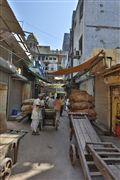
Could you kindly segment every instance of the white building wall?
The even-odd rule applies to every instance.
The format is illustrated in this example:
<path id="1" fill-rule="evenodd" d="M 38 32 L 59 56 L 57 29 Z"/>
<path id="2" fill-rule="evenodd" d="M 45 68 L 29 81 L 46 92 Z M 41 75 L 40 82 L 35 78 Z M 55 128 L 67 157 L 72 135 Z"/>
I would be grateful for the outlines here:
<path id="1" fill-rule="evenodd" d="M 79 50 L 79 41 L 82 35 L 83 35 L 84 27 L 84 19 L 83 17 L 80 21 L 79 18 L 79 12 L 80 4 L 78 4 L 75 16 L 74 23 L 74 29 L 73 40 L 73 44 L 74 48 L 72 49 L 77 50 Z M 82 57 L 85 57 L 84 56 L 84 52 L 83 50 L 83 55 L 82 56 L 79 60 L 78 59 L 74 59 L 73 64 L 73 66 L 76 66 L 82 62 Z"/>
<path id="2" fill-rule="evenodd" d="M 80 0 L 78 5 L 76 11 L 74 22 L 74 32 L 73 37 L 74 35 L 74 42 L 73 40 L 74 45 L 74 49 L 78 50 L 79 48 L 79 40 L 82 34 L 83 36 L 83 52 L 82 56 L 79 60 L 79 63 L 83 63 L 81 62 L 86 59 L 90 56 L 91 52 L 94 48 L 115 48 L 120 47 L 120 1 L 116 0 L 96 0 L 98 1 L 92 0 L 84 0 L 83 12 L 83 16 L 80 22 L 79 18 L 80 4 L 81 0 Z M 74 65 L 75 66 L 76 62 Z"/>
<path id="3" fill-rule="evenodd" d="M 110 1 L 100 0 L 95 1 L 93 0 L 88 0 L 84 1 L 84 19 L 85 25 L 83 33 L 84 45 L 85 48 L 83 48 L 84 53 L 84 58 L 86 58 L 90 56 L 92 49 L 97 48 L 115 48 L 120 47 L 120 5 L 120 1 L 116 0 L 108 0 Z"/>
<path id="4" fill-rule="evenodd" d="M 53 71 L 57 70 L 57 64 L 50 64 L 49 63 L 48 68 L 49 71 Z"/>
<path id="5" fill-rule="evenodd" d="M 82 0 L 78 0 L 80 1 L 79 2 L 76 9 L 76 12 L 74 20 L 74 35 L 73 33 L 74 42 L 73 40 L 74 49 L 78 50 L 79 48 L 79 41 L 81 36 L 83 36 L 82 49 L 82 55 L 79 60 L 74 60 L 73 66 L 75 66 L 82 63 L 82 62 L 90 57 L 91 53 L 94 48 L 115 48 L 113 49 L 120 47 L 120 1 L 116 0 L 96 0 L 98 1 L 92 0 L 84 0 L 83 13 L 82 19 L 80 21 L 80 15 L 79 17 L 80 9 L 80 5 L 82 1 Z M 87 84 L 83 83 L 79 87 L 90 91 L 90 93 L 94 90 L 91 86 L 91 81 L 85 83 Z"/>
<path id="6" fill-rule="evenodd" d="M 106 26 L 120 27 L 120 18 L 119 20 L 120 14 L 120 1 L 118 0 L 96 0 L 98 1 L 92 0 L 84 0 L 84 5 L 85 11 L 84 9 L 85 23 L 87 25 L 101 25 L 105 26 L 108 25 Z"/>

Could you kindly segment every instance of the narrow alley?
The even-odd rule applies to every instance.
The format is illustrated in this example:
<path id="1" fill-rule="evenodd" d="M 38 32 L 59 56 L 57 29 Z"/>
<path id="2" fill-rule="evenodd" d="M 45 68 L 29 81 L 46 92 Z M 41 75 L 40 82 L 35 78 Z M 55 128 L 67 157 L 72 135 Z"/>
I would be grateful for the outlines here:
<path id="1" fill-rule="evenodd" d="M 0 180 L 98 180 L 120 180 L 120 22 L 118 17 L 120 17 L 120 0 L 58 0 L 0 0 Z"/>
<path id="2" fill-rule="evenodd" d="M 69 155 L 69 123 L 68 119 L 67 114 L 63 113 L 65 114 L 61 117 L 60 125 L 58 131 L 56 131 L 54 127 L 48 127 L 46 126 L 41 132 L 39 136 L 32 136 L 30 131 L 30 125 L 27 119 L 22 122 L 9 121 L 8 124 L 9 128 L 15 128 L 25 130 L 29 131 L 28 132 L 26 136 L 20 141 L 18 156 L 18 161 L 12 170 L 12 174 L 10 178 L 10 180 L 42 180 L 76 180 L 80 179 L 80 180 L 84 179 L 83 177 L 82 170 L 80 166 L 79 162 L 73 167 L 70 162 Z"/>

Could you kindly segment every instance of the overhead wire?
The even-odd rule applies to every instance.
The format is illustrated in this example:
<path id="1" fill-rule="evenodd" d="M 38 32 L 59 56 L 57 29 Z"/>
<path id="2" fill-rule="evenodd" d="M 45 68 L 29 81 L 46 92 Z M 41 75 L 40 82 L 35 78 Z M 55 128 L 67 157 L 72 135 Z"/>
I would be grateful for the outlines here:
<path id="1" fill-rule="evenodd" d="M 26 62 L 26 59 L 21 57 L 12 51 L 5 47 L 0 44 L 0 48 L 1 47 L 10 53 L 15 55 L 16 57 L 20 58 L 17 62 L 21 60 L 25 60 Z"/>
<path id="2" fill-rule="evenodd" d="M 11 34 L 8 35 L 8 36 L 2 39 L 0 39 L 0 42 L 5 40 L 9 38 L 9 37 L 13 35 Z"/>
<path id="3" fill-rule="evenodd" d="M 45 34 L 56 39 L 57 38 L 58 40 L 58 37 L 53 35 L 53 34 L 43 31 L 39 28 L 37 26 L 33 26 L 35 25 L 29 23 L 25 21 L 26 24 L 39 30 L 40 32 Z"/>

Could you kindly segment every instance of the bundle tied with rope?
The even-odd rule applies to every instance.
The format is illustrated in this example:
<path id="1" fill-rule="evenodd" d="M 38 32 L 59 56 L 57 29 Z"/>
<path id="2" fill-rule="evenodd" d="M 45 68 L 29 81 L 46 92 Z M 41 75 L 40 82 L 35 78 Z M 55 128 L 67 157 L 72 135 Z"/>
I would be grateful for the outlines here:
<path id="1" fill-rule="evenodd" d="M 88 115 L 89 120 L 95 120 L 96 118 L 96 113 L 94 107 L 94 98 L 93 96 L 88 94 L 86 91 L 82 91 L 77 89 L 73 89 L 71 92 L 70 97 L 69 95 L 69 99 L 70 103 L 69 108 L 71 112 L 77 112 L 89 114 Z"/>

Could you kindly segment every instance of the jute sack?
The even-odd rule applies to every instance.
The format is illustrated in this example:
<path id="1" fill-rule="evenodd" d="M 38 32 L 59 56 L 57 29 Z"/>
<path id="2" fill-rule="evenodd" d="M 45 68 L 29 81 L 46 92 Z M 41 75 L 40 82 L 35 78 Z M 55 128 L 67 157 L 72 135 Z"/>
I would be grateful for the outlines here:
<path id="1" fill-rule="evenodd" d="M 81 110 L 93 108 L 93 104 L 89 102 L 75 102 L 70 104 L 70 109 L 73 110 Z"/>
<path id="2" fill-rule="evenodd" d="M 22 104 L 23 105 L 33 105 L 34 99 L 27 99 L 23 101 Z"/>
<path id="3" fill-rule="evenodd" d="M 22 112 L 29 111 L 31 112 L 32 110 L 32 105 L 23 105 L 21 109 Z"/>
<path id="4" fill-rule="evenodd" d="M 0 116 L 0 133 L 2 133 L 6 132 L 7 128 L 7 122 L 5 113 L 2 113 L 1 111 Z"/>
<path id="5" fill-rule="evenodd" d="M 72 89 L 71 93 L 69 94 L 72 95 L 76 93 L 81 94 L 86 94 L 87 92 L 86 91 L 82 91 L 78 89 Z"/>
<path id="6" fill-rule="evenodd" d="M 94 109 L 85 109 L 83 110 L 72 110 L 72 112 L 78 112 L 87 114 L 87 115 L 90 121 L 91 120 L 95 120 L 97 115 Z"/>
<path id="7" fill-rule="evenodd" d="M 74 96 L 78 95 L 76 94 L 83 95 L 87 93 L 86 91 L 82 91 L 74 89 L 71 91 L 70 97 L 69 95 L 69 100 L 72 100 Z"/>
<path id="8" fill-rule="evenodd" d="M 30 110 L 26 111 L 23 112 L 24 115 L 31 114 L 33 112 Z"/>
<path id="9" fill-rule="evenodd" d="M 72 101 L 75 102 L 83 102 L 81 101 L 93 102 L 94 100 L 93 96 L 89 95 L 87 92 L 83 91 L 81 92 L 77 93 L 79 92 L 77 92 L 73 94 L 71 94 L 69 98 L 70 102 Z"/>

